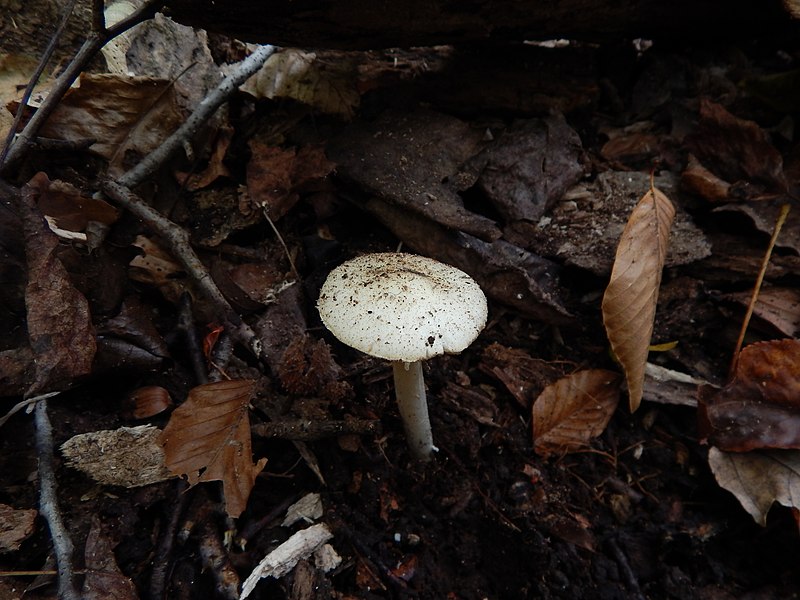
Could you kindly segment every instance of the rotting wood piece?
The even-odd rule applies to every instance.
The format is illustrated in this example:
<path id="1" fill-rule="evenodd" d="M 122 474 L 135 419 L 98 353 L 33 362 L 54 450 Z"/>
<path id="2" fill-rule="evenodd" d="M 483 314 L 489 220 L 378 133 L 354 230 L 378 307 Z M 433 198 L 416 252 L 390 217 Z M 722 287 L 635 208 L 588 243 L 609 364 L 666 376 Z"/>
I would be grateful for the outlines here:
<path id="1" fill-rule="evenodd" d="M 722 4 L 714 0 L 677 0 L 673 2 L 658 0 L 632 0 L 625 2 L 611 2 L 607 0 L 557 0 L 545 2 L 533 0 L 476 0 L 455 3 L 442 0 L 375 1 L 371 0 L 271 0 L 168 0 L 166 11 L 175 21 L 246 40 L 282 46 L 351 49 L 423 46 L 491 41 L 516 41 L 559 38 L 598 40 L 663 37 L 693 38 L 707 40 L 716 38 L 741 39 L 769 33 L 771 38 L 797 28 L 790 16 L 798 4 L 797 0 L 731 0 Z"/>

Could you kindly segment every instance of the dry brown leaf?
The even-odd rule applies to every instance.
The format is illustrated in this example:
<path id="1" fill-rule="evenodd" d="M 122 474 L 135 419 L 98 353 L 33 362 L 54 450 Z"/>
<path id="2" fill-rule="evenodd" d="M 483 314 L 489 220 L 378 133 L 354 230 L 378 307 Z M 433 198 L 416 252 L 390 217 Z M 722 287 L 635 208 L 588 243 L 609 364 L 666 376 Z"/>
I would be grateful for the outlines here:
<path id="1" fill-rule="evenodd" d="M 123 77 L 115 75 L 102 75 L 82 74 L 80 80 L 80 86 L 71 90 L 62 100 L 42 129 L 40 135 L 70 141 L 95 140 L 92 150 L 111 162 L 110 175 L 121 173 L 126 154 L 130 152 L 142 157 L 155 149 L 182 121 L 174 96 L 174 90 L 169 81 L 143 77 Z"/>
<path id="2" fill-rule="evenodd" d="M 265 64 L 241 89 L 257 98 L 290 98 L 315 108 L 325 113 L 339 115 L 346 118 L 351 118 L 360 101 L 360 96 L 357 86 L 355 66 L 346 60 L 340 59 L 334 63 L 319 60 L 317 54 L 296 49 L 285 49 L 274 54 Z"/>
<path id="3" fill-rule="evenodd" d="M 800 450 L 790 450 L 755 451 L 746 453 L 728 453 L 713 447 L 709 450 L 709 464 L 719 485 L 733 494 L 748 513 L 762 526 L 766 526 L 767 514 L 774 501 L 791 508 L 800 508 Z"/>
<path id="4" fill-rule="evenodd" d="M 206 168 L 199 172 L 176 172 L 176 179 L 189 191 L 196 191 L 209 186 L 219 178 L 224 177 L 230 177 L 231 173 L 224 161 L 229 147 L 233 137 L 234 131 L 232 127 L 226 126 L 219 129 L 213 142 L 213 149 Z"/>
<path id="5" fill-rule="evenodd" d="M 191 390 L 187 399 L 173 414 L 162 435 L 167 467 L 176 475 L 185 475 L 192 486 L 200 482 L 219 480 L 223 482 L 226 511 L 232 517 L 237 518 L 244 509 L 258 473 L 263 469 L 267 461 L 263 458 L 253 465 L 248 407 L 255 384 L 253 380 L 233 380 L 204 384 Z"/>
<path id="6" fill-rule="evenodd" d="M 271 220 L 277 221 L 291 209 L 299 198 L 298 188 L 311 181 L 322 178 L 332 171 L 335 166 L 326 158 L 321 146 L 305 146 L 298 149 L 292 148 L 286 149 L 268 146 L 254 140 L 250 142 L 252 156 L 247 165 L 247 189 L 252 203 L 259 207 L 265 207 Z"/>
<path id="7" fill-rule="evenodd" d="M 675 216 L 675 209 L 668 197 L 656 188 L 652 186 L 633 210 L 619 242 L 609 284 L 606 289 L 602 303 L 603 320 L 611 346 L 626 375 L 631 411 L 635 411 L 641 402 L 647 357 L 652 333 L 663 266 L 666 258 L 671 224 Z"/>
<path id="8" fill-rule="evenodd" d="M 17 509 L 5 504 L 0 504 L 0 553 L 12 552 L 18 550 L 22 542 L 31 535 L 34 530 L 35 519 L 37 515 L 37 511 L 32 509 Z"/>
<path id="9" fill-rule="evenodd" d="M 46 176 L 40 172 L 24 187 L 20 207 L 25 236 L 25 248 L 28 265 L 28 280 L 25 296 L 29 342 L 36 356 L 36 380 L 28 391 L 30 395 L 48 390 L 62 389 L 72 384 L 76 378 L 89 374 L 96 351 L 96 339 L 87 300 L 72 284 L 65 268 L 58 257 L 58 240 L 45 223 L 35 204 L 40 189 L 45 186 Z"/>
<path id="10" fill-rule="evenodd" d="M 85 232 L 89 223 L 94 222 L 105 225 L 109 225 L 115 222 L 119 215 L 119 211 L 111 205 L 100 199 L 95 199 L 82 195 L 79 189 L 66 182 L 58 180 L 51 181 L 43 174 L 33 179 L 29 184 L 36 192 L 38 209 L 45 216 L 51 229 L 60 237 L 71 239 L 64 232 Z M 85 234 L 82 239 L 86 239 Z"/>
<path id="11" fill-rule="evenodd" d="M 753 315 L 769 326 L 782 336 L 792 337 L 800 334 L 800 289 L 789 287 L 781 287 L 764 285 L 759 292 L 757 301 L 755 305 Z M 724 294 L 724 298 L 733 300 L 743 307 L 747 307 L 752 297 L 752 291 Z"/>
<path id="12" fill-rule="evenodd" d="M 703 98 L 700 102 L 700 118 L 696 131 L 686 139 L 687 144 L 699 161 L 715 175 L 731 184 L 742 181 L 768 192 L 783 192 L 787 186 L 786 178 L 783 171 L 783 160 L 781 154 L 773 145 L 768 134 L 755 122 L 739 118 L 732 114 L 723 106 Z M 757 196 L 759 191 L 753 190 Z"/>
<path id="13" fill-rule="evenodd" d="M 132 280 L 157 286 L 166 299 L 177 304 L 183 293 L 192 289 L 191 284 L 187 278 L 184 268 L 166 251 L 154 240 L 139 234 L 132 245 L 140 249 L 142 253 L 132 259 L 130 263 L 130 276 Z"/>
<path id="14" fill-rule="evenodd" d="M 172 406 L 172 401 L 168 391 L 164 388 L 160 386 L 144 386 L 137 389 L 127 395 L 123 402 L 122 416 L 126 418 L 137 419 L 146 419 L 161 413 Z"/>
<path id="15" fill-rule="evenodd" d="M 718 203 L 729 199 L 730 189 L 731 185 L 714 174 L 701 164 L 691 153 L 688 158 L 688 163 L 681 175 L 681 182 L 688 191 L 709 201 Z"/>
<path id="16" fill-rule="evenodd" d="M 579 371 L 557 381 L 546 388 L 534 402 L 532 410 L 534 443 L 535 451 L 539 454 L 545 456 L 556 453 L 567 453 L 587 446 L 591 439 L 602 433 L 616 408 L 619 400 L 619 375 L 615 372 L 599 369 Z"/>
<path id="17" fill-rule="evenodd" d="M 739 355 L 733 379 L 725 387 L 718 389 L 702 385 L 699 390 L 699 434 L 713 445 L 725 451 L 745 452 L 758 448 L 789 448 L 800 449 L 800 340 L 785 339 L 751 344 L 743 349 Z"/>

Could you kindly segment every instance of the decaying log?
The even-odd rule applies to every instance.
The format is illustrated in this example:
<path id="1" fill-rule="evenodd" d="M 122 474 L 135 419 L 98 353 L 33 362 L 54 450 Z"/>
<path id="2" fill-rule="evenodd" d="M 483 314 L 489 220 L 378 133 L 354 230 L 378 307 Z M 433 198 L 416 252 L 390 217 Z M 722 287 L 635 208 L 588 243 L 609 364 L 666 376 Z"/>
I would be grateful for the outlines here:
<path id="1" fill-rule="evenodd" d="M 800 0 L 677 0 L 670 2 L 659 0 L 465 0 L 457 2 L 440 0 L 167 0 L 167 13 L 177 21 L 249 41 L 296 47 L 359 49 L 472 43 L 482 41 L 516 41 L 560 38 L 602 40 L 625 38 L 654 38 L 664 36 L 679 40 L 689 37 L 706 40 L 727 37 L 746 39 L 768 34 L 772 37 L 795 28 L 797 24 L 790 15 L 797 15 Z"/>

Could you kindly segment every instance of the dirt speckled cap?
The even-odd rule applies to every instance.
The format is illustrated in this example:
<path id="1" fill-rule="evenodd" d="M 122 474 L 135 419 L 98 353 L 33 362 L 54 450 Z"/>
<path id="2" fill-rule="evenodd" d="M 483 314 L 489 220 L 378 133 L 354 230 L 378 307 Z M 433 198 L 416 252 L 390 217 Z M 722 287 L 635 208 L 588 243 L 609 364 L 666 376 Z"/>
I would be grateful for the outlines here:
<path id="1" fill-rule="evenodd" d="M 414 362 L 445 353 L 459 353 L 471 343 L 485 326 L 488 312 L 486 297 L 476 282 L 461 270 L 426 257 L 401 253 L 375 253 L 361 256 L 346 262 L 332 271 L 321 289 L 318 308 L 323 323 L 340 341 L 369 355 L 389 360 Z"/>

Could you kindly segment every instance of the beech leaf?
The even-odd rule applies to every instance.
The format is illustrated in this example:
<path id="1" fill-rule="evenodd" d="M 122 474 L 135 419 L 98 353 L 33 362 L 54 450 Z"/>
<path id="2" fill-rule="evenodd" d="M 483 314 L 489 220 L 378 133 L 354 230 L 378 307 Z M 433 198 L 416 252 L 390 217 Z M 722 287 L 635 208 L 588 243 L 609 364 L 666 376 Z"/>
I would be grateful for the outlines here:
<path id="1" fill-rule="evenodd" d="M 733 494 L 748 513 L 762 526 L 766 526 L 767 514 L 774 501 L 789 508 L 800 508 L 800 450 L 786 450 L 756 451 L 745 453 L 728 453 L 713 447 L 709 450 L 709 464 L 719 485 Z"/>
<path id="2" fill-rule="evenodd" d="M 328 161 L 321 147 L 313 146 L 286 149 L 268 146 L 258 141 L 250 141 L 252 156 L 246 167 L 247 188 L 252 202 L 258 207 L 265 206 L 271 219 L 276 221 L 286 214 L 299 200 L 298 188 L 312 181 L 322 179 L 333 170 L 334 164 Z"/>
<path id="3" fill-rule="evenodd" d="M 222 480 L 227 513 L 232 517 L 237 518 L 244 509 L 258 473 L 263 469 L 267 461 L 263 458 L 253 465 L 248 408 L 255 384 L 253 380 L 230 380 L 200 385 L 191 390 L 186 401 L 174 411 L 162 435 L 166 467 L 176 475 L 185 475 L 192 486 L 200 482 Z"/>
<path id="4" fill-rule="evenodd" d="M 741 351 L 733 378 L 728 384 L 719 390 L 706 386 L 699 388 L 699 433 L 713 445 L 725 451 L 744 452 L 759 448 L 800 448 L 800 340 L 785 339 L 751 344 Z"/>
<path id="5" fill-rule="evenodd" d="M 668 197 L 656 188 L 652 186 L 635 207 L 627 223 L 619 242 L 609 284 L 606 289 L 602 303 L 603 320 L 612 349 L 624 371 L 626 377 L 631 411 L 636 411 L 642 399 L 645 370 L 652 333 L 663 266 L 666 259 L 670 229 L 675 215 L 675 209 Z"/>
<path id="6" fill-rule="evenodd" d="M 91 147 L 93 151 L 110 161 L 110 172 L 118 174 L 124 171 L 124 163 L 128 153 L 138 156 L 144 156 L 156 148 L 183 121 L 176 103 L 174 87 L 171 81 L 144 77 L 132 77 L 107 74 L 93 74 L 83 73 L 80 78 L 79 86 L 70 89 L 41 130 L 42 135 L 56 139 L 77 142 L 85 140 L 96 140 Z"/>
<path id="7" fill-rule="evenodd" d="M 246 82 L 241 89 L 257 98 L 290 98 L 315 108 L 326 114 L 334 114 L 347 118 L 351 118 L 360 102 L 360 96 L 356 83 L 356 71 L 351 61 L 340 59 L 334 62 L 321 60 L 316 53 L 295 49 L 283 49 L 269 58 L 260 71 Z"/>
<path id="8" fill-rule="evenodd" d="M 544 389 L 534 403 L 532 409 L 534 444 L 535 451 L 544 457 L 554 453 L 567 453 L 587 446 L 590 440 L 603 432 L 617 406 L 619 398 L 619 375 L 615 372 L 599 369 L 581 370 L 558 380 Z"/>

